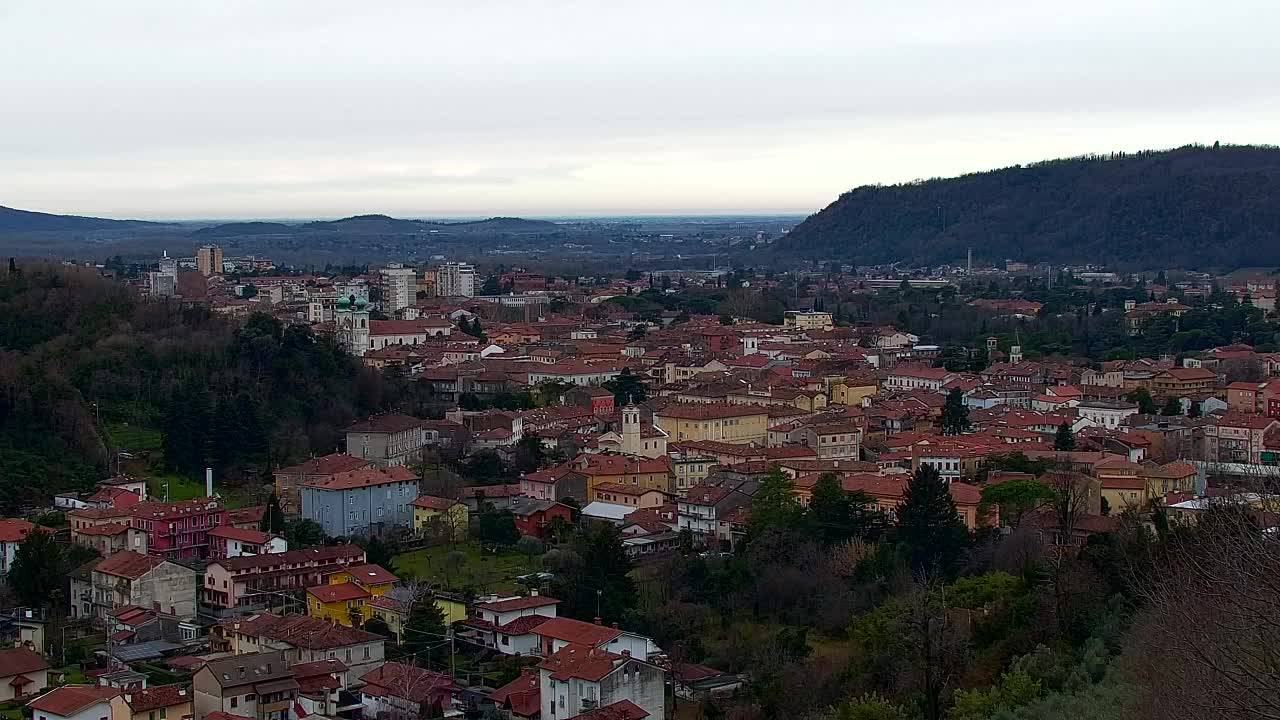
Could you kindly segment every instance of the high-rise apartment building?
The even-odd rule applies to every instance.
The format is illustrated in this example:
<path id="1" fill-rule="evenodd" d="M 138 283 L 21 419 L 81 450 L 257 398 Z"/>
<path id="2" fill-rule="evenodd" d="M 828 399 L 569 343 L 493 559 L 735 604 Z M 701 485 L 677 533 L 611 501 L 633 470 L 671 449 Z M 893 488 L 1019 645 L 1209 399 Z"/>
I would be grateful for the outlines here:
<path id="1" fill-rule="evenodd" d="M 465 263 L 445 263 L 439 267 L 436 274 L 437 280 L 437 292 L 440 297 L 475 297 L 475 267 Z"/>
<path id="2" fill-rule="evenodd" d="M 385 313 L 392 314 L 413 304 L 416 299 L 416 274 L 414 269 L 405 267 L 398 263 L 391 263 L 380 271 L 382 282 L 382 308 Z"/>
<path id="3" fill-rule="evenodd" d="M 206 245 L 198 248 L 196 257 L 197 269 L 203 276 L 208 276 L 222 273 L 224 257 L 222 248 L 217 245 Z"/>

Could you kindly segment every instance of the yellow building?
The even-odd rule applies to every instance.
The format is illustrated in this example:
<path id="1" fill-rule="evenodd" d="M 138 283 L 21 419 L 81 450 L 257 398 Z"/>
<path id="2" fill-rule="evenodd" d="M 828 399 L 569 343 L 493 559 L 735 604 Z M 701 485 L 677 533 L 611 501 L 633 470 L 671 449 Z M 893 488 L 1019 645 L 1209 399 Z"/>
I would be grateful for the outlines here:
<path id="1" fill-rule="evenodd" d="M 397 592 L 392 594 L 370 598 L 366 605 L 370 610 L 371 617 L 381 620 L 398 640 L 401 638 L 413 605 L 407 598 L 397 597 Z M 467 619 L 467 609 L 464 600 L 441 596 L 435 596 L 433 601 L 443 614 L 448 625 Z"/>
<path id="2" fill-rule="evenodd" d="M 417 498 L 413 503 L 413 530 L 419 534 L 434 534 L 457 541 L 465 540 L 468 533 L 469 516 L 467 506 L 457 500 L 425 495 Z"/>
<path id="3" fill-rule="evenodd" d="M 830 383 L 830 403 L 849 406 L 860 406 L 864 398 L 871 397 L 877 394 L 878 388 L 875 378 L 851 377 L 834 378 Z"/>
<path id="4" fill-rule="evenodd" d="M 707 404 L 691 403 L 673 403 L 654 413 L 654 423 L 668 434 L 669 441 L 678 442 L 705 440 L 742 444 L 753 443 L 761 445 L 767 444 L 768 430 L 768 410 L 764 406 L 711 403 Z"/>
<path id="5" fill-rule="evenodd" d="M 834 326 L 832 313 L 823 312 L 788 311 L 784 313 L 784 326 L 790 329 L 803 330 L 818 329 L 816 330 L 831 330 Z"/>
<path id="6" fill-rule="evenodd" d="M 370 618 L 371 609 L 368 603 L 371 598 L 381 596 L 391 590 L 397 578 L 391 573 L 377 565 L 367 564 L 345 568 L 328 576 L 328 584 L 307 589 L 306 598 L 308 614 L 313 617 L 332 621 L 349 627 L 362 624 Z"/>
<path id="7" fill-rule="evenodd" d="M 583 453 L 574 462 L 575 469 L 586 477 L 587 497 L 592 499 L 596 487 L 605 484 L 616 484 L 644 490 L 653 490 L 672 495 L 672 477 L 670 461 L 667 457 L 655 458 L 599 453 Z"/>

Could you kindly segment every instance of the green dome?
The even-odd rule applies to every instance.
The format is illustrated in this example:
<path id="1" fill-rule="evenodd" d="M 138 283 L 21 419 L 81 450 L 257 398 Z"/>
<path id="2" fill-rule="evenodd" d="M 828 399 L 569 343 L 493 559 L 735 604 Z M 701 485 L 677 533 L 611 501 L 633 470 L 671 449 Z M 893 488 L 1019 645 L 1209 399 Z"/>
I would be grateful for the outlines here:
<path id="1" fill-rule="evenodd" d="M 342 309 L 346 309 L 350 304 L 350 299 L 344 296 L 339 298 L 337 302 L 337 307 Z"/>

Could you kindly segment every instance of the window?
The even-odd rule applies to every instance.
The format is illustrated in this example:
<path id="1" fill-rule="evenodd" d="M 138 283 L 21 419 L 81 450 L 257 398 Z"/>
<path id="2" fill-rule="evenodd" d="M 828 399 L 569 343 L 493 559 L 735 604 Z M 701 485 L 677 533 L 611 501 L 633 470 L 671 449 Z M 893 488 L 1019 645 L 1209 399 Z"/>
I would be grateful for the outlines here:
<path id="1" fill-rule="evenodd" d="M 255 694 L 250 693 L 245 696 L 246 702 L 253 702 L 256 698 Z"/>
<path id="2" fill-rule="evenodd" d="M 233 710 L 238 707 L 239 701 L 238 697 L 233 696 L 230 700 L 230 706 Z"/>
<path id="3" fill-rule="evenodd" d="M 364 659 L 370 659 L 370 648 L 367 646 L 363 649 Z M 379 615 L 380 619 L 382 617 L 380 613 Z"/>
<path id="4" fill-rule="evenodd" d="M 346 662 L 351 662 L 351 653 L 350 649 L 346 649 L 345 656 Z"/>

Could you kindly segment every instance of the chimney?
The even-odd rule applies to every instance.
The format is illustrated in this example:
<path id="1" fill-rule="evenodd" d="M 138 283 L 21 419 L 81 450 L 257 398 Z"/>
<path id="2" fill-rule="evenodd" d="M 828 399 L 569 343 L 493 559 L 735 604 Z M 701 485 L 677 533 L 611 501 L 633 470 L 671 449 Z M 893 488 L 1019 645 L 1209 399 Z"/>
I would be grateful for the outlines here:
<path id="1" fill-rule="evenodd" d="M 619 627 L 619 623 L 615 621 L 616 622 L 611 623 L 611 627 L 614 629 L 620 629 Z"/>
<path id="2" fill-rule="evenodd" d="M 205 475 L 206 479 L 206 497 L 213 497 L 213 472 L 211 467 L 206 467 L 206 471 Z"/>
<path id="3" fill-rule="evenodd" d="M 535 597 L 539 596 L 539 590 L 536 588 L 532 588 L 530 591 L 530 595 L 531 597 Z"/>
<path id="4" fill-rule="evenodd" d="M 628 649 L 623 649 L 621 653 L 623 657 L 630 658 L 631 656 L 631 651 Z"/>
<path id="5" fill-rule="evenodd" d="M 602 618 L 598 616 L 597 615 L 594 619 L 594 624 L 597 625 L 602 625 Z"/>
<path id="6" fill-rule="evenodd" d="M 124 696 L 125 701 L 128 705 L 132 703 L 132 694 L 127 692 Z"/>

